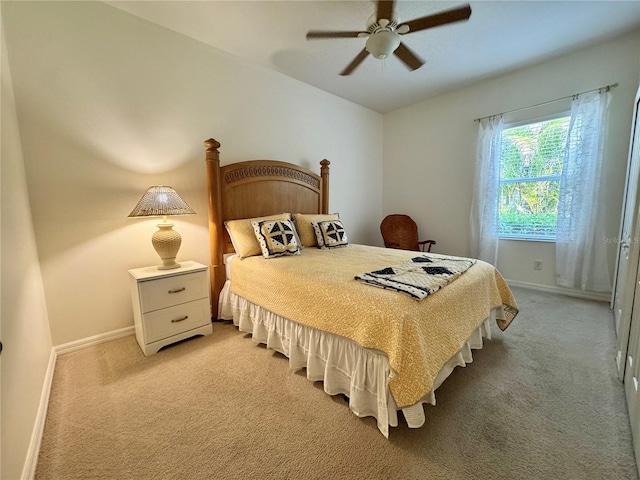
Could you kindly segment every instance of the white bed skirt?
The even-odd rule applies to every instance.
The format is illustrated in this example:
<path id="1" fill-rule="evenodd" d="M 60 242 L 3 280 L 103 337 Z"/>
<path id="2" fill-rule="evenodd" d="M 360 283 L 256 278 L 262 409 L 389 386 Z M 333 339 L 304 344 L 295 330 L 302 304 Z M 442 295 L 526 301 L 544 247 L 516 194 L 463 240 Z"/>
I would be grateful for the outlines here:
<path id="1" fill-rule="evenodd" d="M 289 360 L 290 369 L 299 370 L 305 367 L 308 380 L 323 382 L 325 392 L 331 395 L 344 394 L 349 398 L 349 408 L 359 417 L 372 416 L 376 418 L 379 430 L 388 438 L 390 426 L 398 426 L 398 407 L 388 387 L 392 372 L 385 354 L 380 351 L 364 348 L 350 339 L 303 325 L 275 314 L 231 292 L 230 281 L 226 281 L 220 295 L 218 312 L 221 319 L 231 320 L 242 331 L 251 333 L 253 340 L 285 355 Z M 473 333 L 460 351 L 445 364 L 436 378 L 433 389 L 416 404 L 401 409 L 409 428 L 419 428 L 425 423 L 424 404 L 436 405 L 435 391 L 457 366 L 464 366 L 473 360 L 471 350 L 483 348 L 483 337 L 491 338 L 490 325 L 501 312 L 497 307 Z"/>

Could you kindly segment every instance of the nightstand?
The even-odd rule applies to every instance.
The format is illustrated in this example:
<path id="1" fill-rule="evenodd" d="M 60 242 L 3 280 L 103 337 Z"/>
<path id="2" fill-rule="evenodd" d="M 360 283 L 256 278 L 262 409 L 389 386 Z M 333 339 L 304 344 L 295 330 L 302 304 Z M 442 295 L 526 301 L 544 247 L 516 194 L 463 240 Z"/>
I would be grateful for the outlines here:
<path id="1" fill-rule="evenodd" d="M 161 348 L 172 343 L 197 335 L 207 335 L 212 333 L 209 293 L 209 280 L 208 267 L 193 261 L 181 262 L 181 267 L 170 270 L 158 270 L 157 266 L 140 268 L 129 270 L 130 278 L 130 287 L 133 307 L 136 339 L 145 355 L 155 354 Z"/>

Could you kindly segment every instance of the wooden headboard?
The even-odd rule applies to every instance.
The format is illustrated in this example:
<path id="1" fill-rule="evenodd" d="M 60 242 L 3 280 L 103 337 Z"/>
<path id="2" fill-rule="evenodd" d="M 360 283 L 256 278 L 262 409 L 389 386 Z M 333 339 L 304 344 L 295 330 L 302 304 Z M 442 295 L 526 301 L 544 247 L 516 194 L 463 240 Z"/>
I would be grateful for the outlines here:
<path id="1" fill-rule="evenodd" d="M 235 252 L 224 225 L 226 220 L 259 217 L 283 212 L 300 213 L 328 213 L 329 197 L 329 160 L 321 160 L 320 175 L 297 165 L 281 161 L 267 160 L 253 160 L 220 166 L 219 151 L 220 143 L 211 138 L 205 141 L 208 187 L 210 247 L 210 263 L 212 318 L 217 318 L 218 298 L 226 279 L 223 258 L 223 254 Z"/>

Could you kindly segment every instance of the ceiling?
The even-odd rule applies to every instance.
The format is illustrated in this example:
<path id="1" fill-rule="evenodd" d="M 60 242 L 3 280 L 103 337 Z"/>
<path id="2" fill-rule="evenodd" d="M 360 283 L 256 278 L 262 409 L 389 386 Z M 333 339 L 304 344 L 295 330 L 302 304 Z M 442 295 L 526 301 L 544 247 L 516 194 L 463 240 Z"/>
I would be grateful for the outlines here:
<path id="1" fill-rule="evenodd" d="M 535 1 L 516 0 L 504 1 L 483 0 L 470 2 L 472 13 L 469 20 L 408 34 L 402 37 L 405 44 L 427 63 L 413 72 L 393 56 L 383 61 L 370 56 L 349 76 L 338 75 L 364 47 L 365 38 L 353 38 L 306 40 L 308 30 L 365 30 L 367 20 L 377 9 L 373 0 L 344 1 L 332 0 L 247 1 L 241 0 L 218 1 L 105 1 L 110 5 L 212 46 L 244 61 L 274 70 L 379 112 L 385 113 L 489 77 L 506 73 L 640 28 L 640 0 L 626 1 L 609 0 Z M 399 23 L 465 4 L 465 2 L 396 0 L 394 17 Z"/>

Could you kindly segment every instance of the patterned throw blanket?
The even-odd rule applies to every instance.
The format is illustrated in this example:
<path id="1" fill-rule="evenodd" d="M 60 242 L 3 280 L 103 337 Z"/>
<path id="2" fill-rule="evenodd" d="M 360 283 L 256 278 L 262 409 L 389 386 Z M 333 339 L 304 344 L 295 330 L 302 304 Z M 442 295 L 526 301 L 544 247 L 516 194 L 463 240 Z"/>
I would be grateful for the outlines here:
<path id="1" fill-rule="evenodd" d="M 370 285 L 407 294 L 415 299 L 420 300 L 434 293 L 453 281 L 461 275 L 477 261 L 468 258 L 421 255 L 393 267 L 389 267 L 355 276 L 355 279 Z"/>

